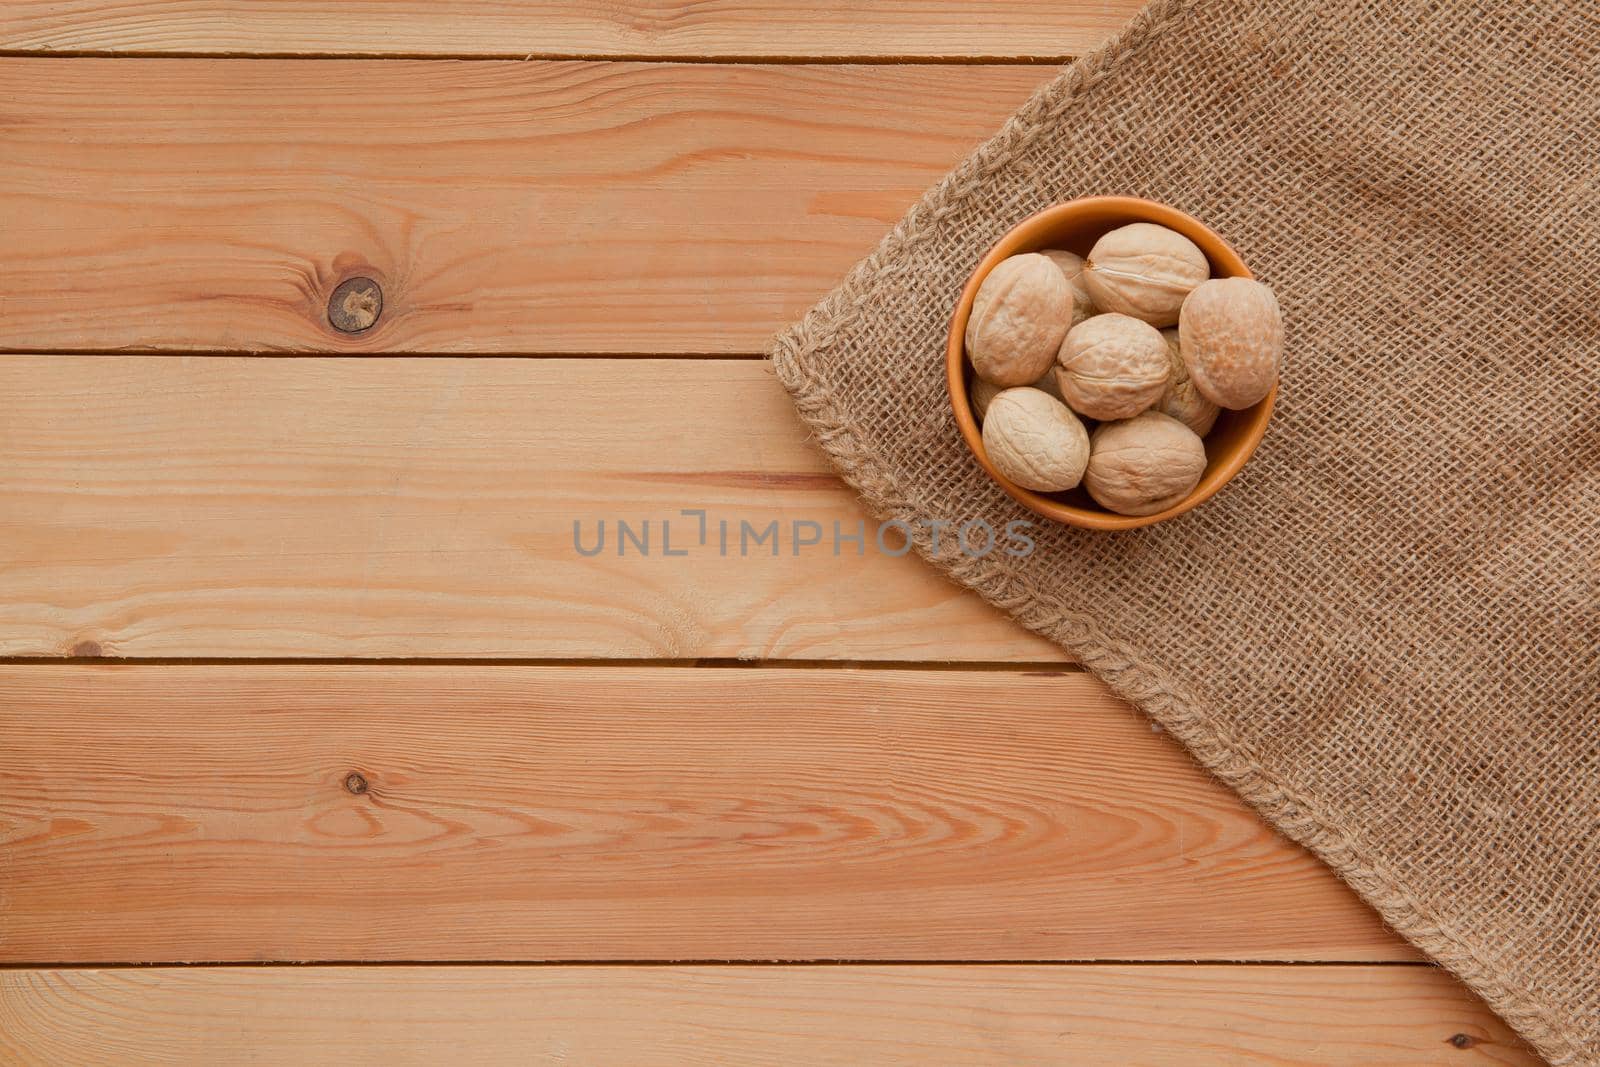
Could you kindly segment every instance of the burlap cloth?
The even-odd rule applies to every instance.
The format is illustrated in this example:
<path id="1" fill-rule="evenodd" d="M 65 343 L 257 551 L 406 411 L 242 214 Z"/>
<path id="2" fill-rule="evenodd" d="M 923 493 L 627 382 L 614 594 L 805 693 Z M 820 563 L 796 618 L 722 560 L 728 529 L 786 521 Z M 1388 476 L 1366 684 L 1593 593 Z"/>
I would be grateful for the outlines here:
<path id="1" fill-rule="evenodd" d="M 937 566 L 1070 651 L 1119 693 L 1154 717 L 1279 829 L 1329 863 L 1402 934 L 1465 980 L 1554 1064 L 1600 1064 L 1600 4 L 1585 0 L 1516 3 L 1271 0 L 1158 0 L 1106 49 L 1071 66 L 925 197 L 836 291 L 773 344 L 775 368 L 823 447 L 877 514 L 913 523 L 1030 517 L 990 484 L 962 445 L 949 412 L 942 367 L 948 315 L 964 279 L 988 245 L 1029 212 L 1080 195 L 1123 192 L 1168 202 L 1207 220 L 1277 292 L 1286 312 L 1289 342 L 1278 412 L 1259 453 L 1219 496 L 1183 518 L 1128 535 L 1041 528 L 1033 556 L 968 559 L 922 535 L 917 548 Z"/>

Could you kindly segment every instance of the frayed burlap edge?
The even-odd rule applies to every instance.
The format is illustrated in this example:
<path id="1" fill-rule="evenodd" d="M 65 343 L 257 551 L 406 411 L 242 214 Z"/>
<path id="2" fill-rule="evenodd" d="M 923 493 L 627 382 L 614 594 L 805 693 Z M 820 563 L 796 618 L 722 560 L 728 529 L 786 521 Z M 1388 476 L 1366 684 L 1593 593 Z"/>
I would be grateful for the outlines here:
<path id="1" fill-rule="evenodd" d="M 1176 682 L 1100 631 L 1095 621 L 1045 593 L 1028 589 L 1002 560 L 977 560 L 933 549 L 917 512 L 897 483 L 896 472 L 883 468 L 854 436 L 827 380 L 817 375 L 807 358 L 871 312 L 870 280 L 884 264 L 929 239 L 1018 149 L 1043 135 L 1073 101 L 1093 91 L 1119 61 L 1180 26 L 1195 0 L 1154 0 L 1108 45 L 1070 65 L 1057 80 L 1039 90 L 999 131 L 927 193 L 865 259 L 797 324 L 774 339 L 768 351 L 778 376 L 842 477 L 859 492 L 877 519 L 906 521 L 919 554 L 959 583 L 974 590 L 1028 628 L 1065 648 L 1121 697 L 1141 709 L 1182 742 L 1193 756 L 1285 835 L 1310 850 L 1342 877 L 1402 936 L 1458 976 L 1555 1067 L 1577 1064 L 1579 1052 L 1573 1038 L 1517 985 L 1415 901 L 1404 885 L 1339 829 L 1315 801 L 1274 777 Z"/>

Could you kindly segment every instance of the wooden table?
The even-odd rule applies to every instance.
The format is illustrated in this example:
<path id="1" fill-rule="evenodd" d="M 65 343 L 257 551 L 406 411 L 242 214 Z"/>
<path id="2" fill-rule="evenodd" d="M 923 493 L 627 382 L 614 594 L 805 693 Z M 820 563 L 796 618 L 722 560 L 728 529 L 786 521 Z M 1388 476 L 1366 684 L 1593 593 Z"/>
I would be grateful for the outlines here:
<path id="1" fill-rule="evenodd" d="M 1137 2 L 656 0 L 345 0 L 11 0 L 0 13 L 0 568 L 0 1060 L 9 1063 L 235 1062 L 661 1064 L 1449 1064 L 1534 1062 L 1480 1004 L 1406 946 L 1315 860 L 1274 834 L 1156 730 L 1049 646 L 912 559 L 845 546 L 721 554 L 709 542 L 661 553 L 661 523 L 807 521 L 852 532 L 866 517 L 812 444 L 760 354 L 766 338 L 816 300 L 936 178 L 1070 58 L 1119 28 Z M 356 334 L 329 326 L 329 295 L 354 276 L 382 289 L 376 324 Z M 574 550 L 602 521 L 656 529 L 653 553 Z"/>

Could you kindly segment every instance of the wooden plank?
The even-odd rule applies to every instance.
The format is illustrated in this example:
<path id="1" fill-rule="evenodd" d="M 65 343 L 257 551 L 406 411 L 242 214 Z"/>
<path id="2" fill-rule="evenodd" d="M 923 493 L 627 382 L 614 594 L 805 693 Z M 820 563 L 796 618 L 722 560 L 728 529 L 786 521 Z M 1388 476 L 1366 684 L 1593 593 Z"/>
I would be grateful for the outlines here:
<path id="1" fill-rule="evenodd" d="M 581 0 L 430 0 L 350 0 L 336 7 L 300 0 L 127 0 L 110 6 L 97 0 L 9 0 L 0 10 L 0 49 L 57 52 L 228 54 L 410 55 L 725 58 L 1063 58 L 1095 48 L 1136 13 L 1144 0 L 1079 0 L 1043 5 L 1025 0 L 829 0 L 798 5 L 777 0 L 629 0 L 601 5 Z"/>
<path id="2" fill-rule="evenodd" d="M 1066 660 L 1062 650 L 1026 632 L 913 557 L 885 555 L 855 497 L 830 472 L 767 366 L 755 361 L 623 360 L 302 359 L 0 356 L 0 589 L 0 656 L 695 658 Z M 618 539 L 617 520 L 652 529 L 651 556 Z M 588 558 L 573 543 L 593 551 L 602 520 L 608 525 L 605 551 Z M 776 520 L 782 544 L 754 542 Z M 698 544 L 700 517 L 683 509 L 705 510 L 707 542 Z M 665 557 L 661 524 L 670 523 L 673 553 Z M 890 529 L 884 547 L 902 552 L 904 542 Z M 728 554 L 721 553 L 720 523 L 730 530 Z M 866 527 L 864 546 L 844 540 Z"/>
<path id="3" fill-rule="evenodd" d="M 734 668 L 14 665 L 0 668 L 0 810 L 6 823 L 0 881 L 6 916 L 0 961 L 33 963 L 220 960 L 1171 959 L 1395 960 L 1417 957 L 1320 863 L 1275 834 L 1140 717 L 1085 673 Z"/>
<path id="4" fill-rule="evenodd" d="M 828 290 L 925 189 L 1053 74 L 1045 67 L 857 67 L 560 63 L 35 59 L 0 64 L 7 150 L 0 158 L 0 227 L 9 247 L 0 262 L 0 348 L 503 353 L 751 353 Z M 383 315 L 365 334 L 342 334 L 327 324 L 328 296 L 343 278 L 369 275 L 383 286 Z"/>
<path id="5" fill-rule="evenodd" d="M 0 973 L 0 1049 L 11 1063 L 65 1065 L 254 1062 L 310 1064 L 399 1063 L 743 1065 L 1042 1065 L 1183 1067 L 1261 1065 L 1420 1067 L 1427 1065 L 1538 1065 L 1539 1059 L 1479 1002 L 1448 976 L 1432 967 L 1024 966 L 942 966 L 262 968 L 11 971 Z"/>

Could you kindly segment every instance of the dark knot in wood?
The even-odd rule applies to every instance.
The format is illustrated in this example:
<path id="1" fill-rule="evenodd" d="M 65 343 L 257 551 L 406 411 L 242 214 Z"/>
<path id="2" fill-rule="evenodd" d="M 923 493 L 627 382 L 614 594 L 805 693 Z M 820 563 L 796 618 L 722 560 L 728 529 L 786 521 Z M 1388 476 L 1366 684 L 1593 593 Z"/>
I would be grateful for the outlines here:
<path id="1" fill-rule="evenodd" d="M 344 281 L 335 288 L 329 299 L 327 312 L 329 323 L 337 330 L 347 333 L 358 333 L 366 330 L 375 324 L 381 313 L 383 305 L 383 296 L 381 288 L 376 281 L 367 277 L 354 277 Z"/>

